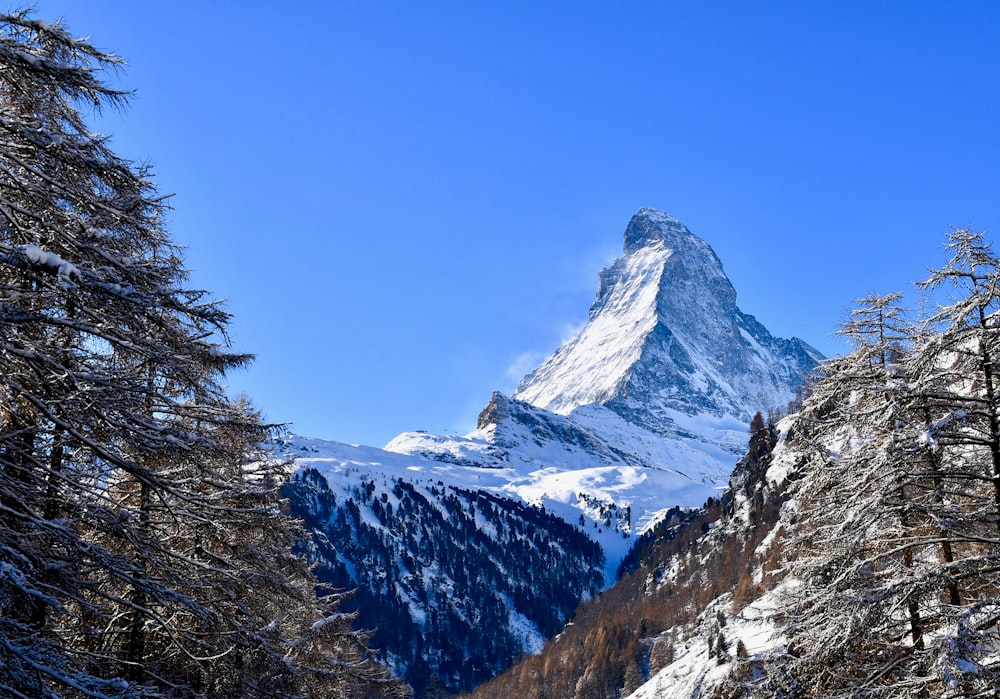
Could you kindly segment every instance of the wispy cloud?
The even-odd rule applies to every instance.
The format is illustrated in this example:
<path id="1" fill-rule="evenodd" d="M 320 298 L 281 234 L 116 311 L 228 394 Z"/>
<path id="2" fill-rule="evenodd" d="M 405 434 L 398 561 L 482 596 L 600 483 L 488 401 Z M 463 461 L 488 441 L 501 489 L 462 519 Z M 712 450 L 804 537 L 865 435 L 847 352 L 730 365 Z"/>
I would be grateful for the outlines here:
<path id="1" fill-rule="evenodd" d="M 546 357 L 545 353 L 534 351 L 528 351 L 520 354 L 509 364 L 505 371 L 505 377 L 511 387 L 516 387 L 522 378 L 537 367 Z"/>
<path id="2" fill-rule="evenodd" d="M 560 337 L 560 346 L 561 346 L 578 336 L 587 324 L 586 320 L 576 323 L 564 323 L 561 328 Z"/>
<path id="3" fill-rule="evenodd" d="M 550 356 L 551 352 L 526 351 L 519 354 L 505 369 L 505 378 L 508 382 L 508 386 L 512 391 L 525 376 L 539 366 Z M 560 347 L 576 337 L 586 325 L 586 321 L 578 323 L 565 323 L 560 326 L 558 333 Z"/>

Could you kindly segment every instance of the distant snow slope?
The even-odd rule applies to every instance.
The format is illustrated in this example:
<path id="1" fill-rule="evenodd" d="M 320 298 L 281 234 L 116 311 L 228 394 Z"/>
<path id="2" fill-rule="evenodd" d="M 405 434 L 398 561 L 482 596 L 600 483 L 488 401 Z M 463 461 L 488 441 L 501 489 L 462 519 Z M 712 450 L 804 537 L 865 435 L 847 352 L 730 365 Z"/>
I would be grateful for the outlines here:
<path id="1" fill-rule="evenodd" d="M 344 610 L 358 612 L 360 627 L 377 629 L 372 640 L 394 668 L 420 695 L 434 677 L 450 694 L 466 690 L 508 668 L 518 657 L 539 651 L 545 639 L 558 630 L 583 598 L 596 594 L 605 585 L 604 554 L 597 538 L 613 551 L 627 529 L 627 514 L 593 497 L 586 499 L 587 510 L 599 521 L 585 517 L 571 524 L 550 510 L 528 505 L 506 489 L 512 482 L 529 489 L 547 475 L 520 474 L 442 463 L 373 449 L 287 436 L 276 443 L 279 453 L 295 459 L 297 469 L 283 488 L 293 514 L 302 519 L 311 535 L 300 545 L 313 563 L 319 580 L 335 589 L 356 589 Z M 586 473 L 579 477 L 599 482 L 603 473 Z M 574 482 L 558 484 L 575 492 Z"/>
<path id="2" fill-rule="evenodd" d="M 699 507 L 717 488 L 695 481 L 677 471 L 645 468 L 629 463 L 609 463 L 589 451 L 564 449 L 553 443 L 540 445 L 535 453 L 518 452 L 505 463 L 500 459 L 489 460 L 490 466 L 476 465 L 470 457 L 488 453 L 494 446 L 475 433 L 466 438 L 442 438 L 421 433 L 409 433 L 403 437 L 415 453 L 402 453 L 290 435 L 282 442 L 282 455 L 294 459 L 297 469 L 314 468 L 326 477 L 332 491 L 345 500 L 360 481 L 390 482 L 401 480 L 417 484 L 436 484 L 468 490 L 481 490 L 530 505 L 540 506 L 586 533 L 605 552 L 605 585 L 613 584 L 615 571 L 637 535 L 670 506 Z M 443 443 L 454 458 L 445 461 L 433 458 Z M 670 502 L 665 506 L 663 493 L 670 493 Z M 421 456 L 419 446 L 427 450 Z"/>

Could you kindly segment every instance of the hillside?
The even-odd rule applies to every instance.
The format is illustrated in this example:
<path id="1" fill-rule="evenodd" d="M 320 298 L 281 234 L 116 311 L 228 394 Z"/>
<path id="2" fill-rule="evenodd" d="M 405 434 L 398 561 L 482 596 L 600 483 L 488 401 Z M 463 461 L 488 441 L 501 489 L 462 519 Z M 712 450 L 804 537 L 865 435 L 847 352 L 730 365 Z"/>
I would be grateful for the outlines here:
<path id="1" fill-rule="evenodd" d="M 474 691 L 474 697 L 529 696 L 582 699 L 627 695 L 637 699 L 861 697 L 995 697 L 1000 680 L 1000 408 L 993 362 L 1000 353 L 1000 262 L 981 235 L 958 229 L 947 236 L 948 262 L 932 271 L 924 287 L 940 292 L 937 311 L 921 322 L 913 321 L 896 293 L 863 297 L 841 329 L 853 350 L 823 364 L 798 413 L 755 433 L 725 495 L 705 508 L 692 523 L 666 524 L 627 561 L 632 572 L 599 599 L 581 606 L 572 623 L 537 655 Z"/>
<path id="2" fill-rule="evenodd" d="M 780 549 L 779 512 L 786 498 L 783 461 L 776 466 L 773 451 L 779 435 L 773 425 L 754 435 L 748 455 L 737 465 L 726 493 L 694 512 L 675 512 L 641 539 L 623 577 L 599 598 L 582 604 L 569 624 L 539 654 L 526 658 L 500 677 L 476 688 L 467 698 L 496 699 L 518 696 L 577 699 L 619 696 L 639 690 L 651 677 L 652 687 L 644 697 L 695 697 L 695 692 L 681 693 L 680 680 L 700 688 L 705 675 L 725 671 L 741 640 L 746 648 L 757 649 L 768 640 L 766 634 L 737 618 L 747 618 L 754 604 L 779 582 L 777 561 Z"/>

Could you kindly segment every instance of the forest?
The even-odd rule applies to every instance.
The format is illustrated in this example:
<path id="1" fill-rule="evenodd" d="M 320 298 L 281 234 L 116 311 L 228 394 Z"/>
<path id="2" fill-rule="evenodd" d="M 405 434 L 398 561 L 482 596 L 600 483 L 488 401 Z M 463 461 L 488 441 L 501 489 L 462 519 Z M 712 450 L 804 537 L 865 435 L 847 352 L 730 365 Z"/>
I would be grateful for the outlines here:
<path id="1" fill-rule="evenodd" d="M 338 589 L 355 589 L 343 608 L 359 612 L 359 621 L 375 630 L 370 644 L 384 652 L 397 672 L 419 696 L 467 690 L 505 670 L 529 650 L 523 635 L 528 629 L 510 624 L 511 614 L 519 615 L 546 638 L 560 629 L 581 598 L 596 596 L 603 585 L 603 551 L 584 532 L 545 510 L 484 491 L 460 488 L 435 481 L 418 485 L 400 478 L 385 482 L 360 478 L 345 498 L 338 499 L 321 472 L 301 467 L 283 487 L 294 515 L 302 519 L 311 535 L 299 548 L 315 565 L 318 579 Z"/>

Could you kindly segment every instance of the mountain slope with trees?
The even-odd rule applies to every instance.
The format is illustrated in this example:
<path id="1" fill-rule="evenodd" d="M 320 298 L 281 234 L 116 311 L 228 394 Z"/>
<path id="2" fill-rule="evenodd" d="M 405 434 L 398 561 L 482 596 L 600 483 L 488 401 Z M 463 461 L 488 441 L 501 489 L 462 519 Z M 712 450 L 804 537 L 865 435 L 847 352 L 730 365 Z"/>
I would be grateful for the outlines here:
<path id="1" fill-rule="evenodd" d="M 575 338 L 524 379 L 517 395 L 532 402 L 495 393 L 480 415 L 476 431 L 465 436 L 404 433 L 381 449 L 293 437 L 279 445 L 299 469 L 285 492 L 312 532 L 308 550 L 328 580 L 341 587 L 355 587 L 360 624 L 376 630 L 375 642 L 420 694 L 434 681 L 449 691 L 467 690 L 538 647 L 579 601 L 615 581 L 617 568 L 638 536 L 667 513 L 700 506 L 723 486 L 748 441 L 746 426 L 757 411 L 767 411 L 792 400 L 820 355 L 801 340 L 776 338 L 736 305 L 736 292 L 711 247 L 666 212 L 641 208 L 625 228 L 623 255 L 602 273 L 588 323 Z M 604 575 L 594 579 L 594 567 L 604 557 Z"/>
<path id="2" fill-rule="evenodd" d="M 301 517 L 312 536 L 305 547 L 320 579 L 337 588 L 357 588 L 345 609 L 358 610 L 359 618 L 376 630 L 371 644 L 384 651 L 394 667 L 420 695 L 435 688 L 452 692 L 466 690 L 504 670 L 519 658 L 540 648 L 542 641 L 560 628 L 581 598 L 595 596 L 604 584 L 602 550 L 585 532 L 544 510 L 482 490 L 471 490 L 435 480 L 393 477 L 376 472 L 342 482 L 313 468 L 303 468 L 284 486 L 295 515 Z"/>
<path id="3" fill-rule="evenodd" d="M 691 639 L 699 634 L 706 615 L 717 625 L 716 615 L 707 613 L 723 599 L 732 599 L 733 606 L 746 606 L 777 583 L 773 536 L 767 537 L 778 522 L 780 508 L 785 499 L 784 487 L 766 478 L 778 432 L 767 425 L 752 436 L 750 453 L 735 468 L 729 490 L 697 511 L 674 510 L 637 543 L 634 555 L 626 560 L 621 579 L 599 598 L 583 603 L 563 630 L 548 642 L 540 654 L 523 659 L 508 672 L 476 688 L 468 697 L 491 699 L 518 696 L 545 697 L 549 699 L 593 699 L 620 696 L 639 689 L 647 679 L 669 665 Z M 735 642 L 726 649 L 726 657 L 735 652 Z"/>
<path id="4" fill-rule="evenodd" d="M 165 205 L 144 169 L 114 154 L 107 138 L 90 133 L 81 110 L 122 107 L 127 95 L 102 81 L 122 60 L 72 36 L 62 27 L 20 13 L 0 16 L 0 695 L 23 698 L 382 696 L 404 690 L 368 657 L 363 636 L 351 630 L 351 616 L 338 613 L 338 596 L 317 600 L 312 575 L 290 547 L 303 533 L 282 511 L 274 466 L 259 447 L 270 431 L 245 402 L 227 398 L 220 383 L 226 372 L 251 360 L 228 349 L 229 314 L 205 292 L 188 287 L 180 252 L 163 226 Z"/>
<path id="5" fill-rule="evenodd" d="M 1000 413 L 995 357 L 1000 356 L 1000 262 L 981 234 L 956 229 L 946 237 L 947 262 L 920 284 L 937 308 L 927 319 L 914 319 L 901 305 L 901 293 L 864 297 L 841 330 L 853 347 L 847 355 L 826 361 L 797 413 L 766 429 L 755 429 L 750 451 L 735 472 L 729 491 L 687 523 L 668 523 L 626 561 L 631 571 L 599 600 L 581 606 L 573 622 L 541 652 L 473 692 L 475 697 L 534 696 L 569 698 L 628 696 L 635 698 L 978 697 L 994 696 L 1000 683 Z"/>

